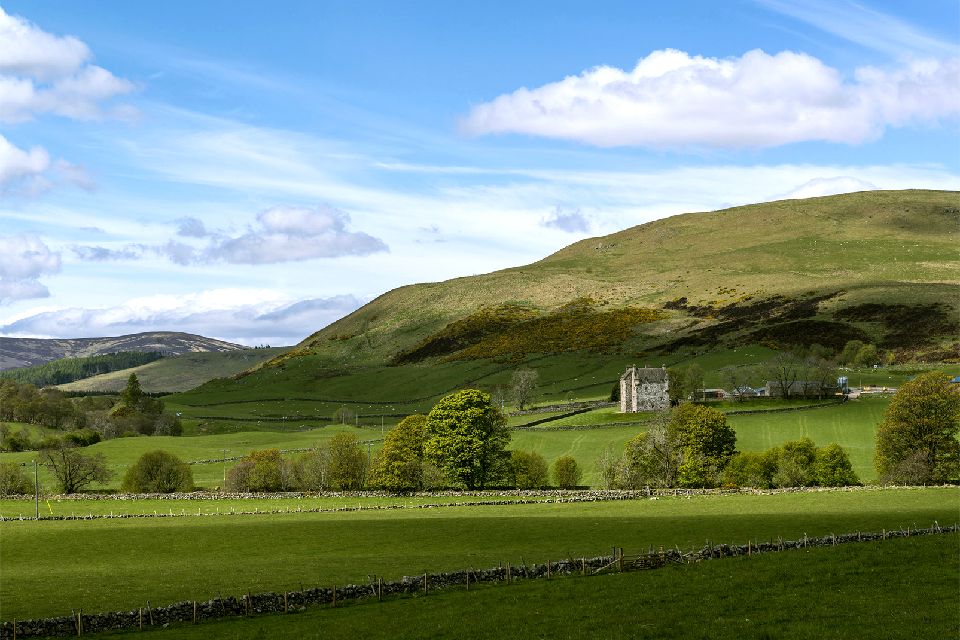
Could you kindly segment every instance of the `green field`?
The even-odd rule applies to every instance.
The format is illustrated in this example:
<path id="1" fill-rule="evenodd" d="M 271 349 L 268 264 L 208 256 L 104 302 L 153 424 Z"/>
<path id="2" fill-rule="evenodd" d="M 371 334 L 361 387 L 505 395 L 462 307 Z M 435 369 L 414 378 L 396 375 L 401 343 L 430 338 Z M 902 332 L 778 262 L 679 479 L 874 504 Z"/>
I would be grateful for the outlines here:
<path id="1" fill-rule="evenodd" d="M 124 387 L 131 372 L 136 374 L 145 392 L 167 392 L 186 391 L 215 378 L 231 377 L 288 351 L 288 347 L 265 348 L 218 352 L 192 352 L 176 356 L 169 356 L 144 365 L 94 376 L 58 386 L 65 391 L 99 391 L 120 392 Z"/>
<path id="2" fill-rule="evenodd" d="M 800 639 L 817 638 L 917 638 L 918 630 L 931 639 L 954 637 L 960 632 L 960 598 L 957 587 L 960 535 L 943 535 L 703 562 L 697 565 L 669 566 L 657 571 L 533 581 L 435 593 L 428 596 L 364 602 L 345 607 L 309 609 L 303 613 L 223 620 L 176 627 L 177 638 L 236 638 L 243 637 L 353 639 L 360 635 L 366 638 L 390 640 L 400 637 L 463 638 L 467 629 L 471 638 L 717 638 L 721 639 L 762 638 Z M 152 629 L 132 634 L 165 637 L 172 631 Z"/>
<path id="3" fill-rule="evenodd" d="M 838 405 L 831 405 L 799 411 L 730 415 L 727 419 L 737 432 L 737 449 L 743 451 L 760 451 L 806 435 L 820 446 L 835 442 L 847 449 L 861 482 L 872 482 L 876 477 L 873 462 L 875 429 L 889 400 L 884 397 L 871 397 Z M 379 425 L 360 427 L 329 425 L 320 428 L 304 430 L 246 431 L 198 436 L 169 437 L 165 436 L 123 438 L 102 442 L 87 448 L 88 452 L 103 452 L 115 474 L 111 482 L 91 489 L 118 489 L 124 473 L 143 453 L 156 449 L 168 450 L 186 461 L 219 460 L 239 457 L 257 449 L 274 448 L 291 450 L 315 447 L 339 432 L 355 433 L 361 441 L 374 441 L 368 446 L 371 457 L 376 455 L 383 432 Z M 604 450 L 610 446 L 618 453 L 627 441 L 645 428 L 643 415 L 626 415 L 604 408 L 546 424 L 541 427 L 586 425 L 601 427 L 596 429 L 558 430 L 535 428 L 513 431 L 510 448 L 539 452 L 550 464 L 560 456 L 571 455 L 578 461 L 584 472 L 583 485 L 598 486 L 600 479 L 596 472 L 596 461 Z M 222 462 L 192 465 L 196 485 L 209 489 L 222 486 L 225 468 Z M 0 459 L 28 464 L 38 456 L 35 452 L 0 453 Z M 41 469 L 41 484 L 52 491 L 53 483 L 45 469 Z M 534 414 L 511 419 L 517 423 L 528 422 L 543 416 Z M 639 422 L 634 424 L 605 426 L 618 421 Z M 390 422 L 385 422 L 384 430 L 391 428 Z M 234 461 L 226 463 L 227 472 Z M 740 405 L 730 405 L 734 409 L 742 409 Z"/>
<path id="4" fill-rule="evenodd" d="M 78 521 L 6 521 L 0 525 L 3 537 L 0 619 L 61 615 L 82 607 L 86 611 L 117 610 L 190 599 L 204 600 L 222 594 L 286 590 L 366 581 L 369 574 L 389 578 L 448 570 L 606 554 L 615 545 L 634 553 L 664 545 L 686 549 L 712 543 L 795 538 L 851 531 L 951 523 L 957 519 L 960 494 L 955 487 L 764 495 L 734 495 L 592 503 L 536 504 L 332 513 Z"/>

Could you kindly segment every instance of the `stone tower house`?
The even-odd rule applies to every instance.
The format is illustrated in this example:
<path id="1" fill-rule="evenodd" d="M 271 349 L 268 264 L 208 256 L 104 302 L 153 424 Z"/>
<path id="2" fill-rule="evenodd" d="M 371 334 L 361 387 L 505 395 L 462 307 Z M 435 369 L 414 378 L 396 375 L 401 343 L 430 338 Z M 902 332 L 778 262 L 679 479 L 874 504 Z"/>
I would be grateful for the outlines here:
<path id="1" fill-rule="evenodd" d="M 668 390 L 668 381 L 667 370 L 663 367 L 657 368 L 629 366 L 620 379 L 620 412 L 628 412 L 651 411 L 668 409 L 670 405 Z"/>

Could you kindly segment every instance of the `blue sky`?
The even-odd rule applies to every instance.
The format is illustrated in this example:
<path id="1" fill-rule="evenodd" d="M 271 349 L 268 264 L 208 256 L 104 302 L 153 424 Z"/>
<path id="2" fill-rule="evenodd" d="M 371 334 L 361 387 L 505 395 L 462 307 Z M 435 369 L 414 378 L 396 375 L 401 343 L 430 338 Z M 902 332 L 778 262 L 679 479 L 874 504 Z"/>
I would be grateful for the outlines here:
<path id="1" fill-rule="evenodd" d="M 867 189 L 960 188 L 960 8 L 954 0 L 916 3 L 770 0 L 651 3 L 623 2 L 136 2 L 0 1 L 0 335 L 54 337 L 113 335 L 150 330 L 184 330 L 248 344 L 291 344 L 397 285 L 480 273 L 534 261 L 573 242 L 678 213 L 791 197 L 804 197 Z"/>

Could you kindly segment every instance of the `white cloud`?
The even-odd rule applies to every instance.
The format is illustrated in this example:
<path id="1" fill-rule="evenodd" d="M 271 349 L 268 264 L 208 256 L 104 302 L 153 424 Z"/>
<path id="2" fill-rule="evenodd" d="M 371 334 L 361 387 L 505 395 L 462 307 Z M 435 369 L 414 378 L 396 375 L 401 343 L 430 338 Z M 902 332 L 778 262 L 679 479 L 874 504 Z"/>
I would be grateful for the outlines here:
<path id="1" fill-rule="evenodd" d="M 875 184 L 849 176 L 841 176 L 828 178 L 814 178 L 799 186 L 788 193 L 776 199 L 800 199 L 879 189 Z"/>
<path id="2" fill-rule="evenodd" d="M 23 313 L 0 326 L 0 335 L 47 337 L 57 336 L 86 337 L 115 335 L 155 330 L 174 330 L 200 334 L 245 344 L 292 344 L 361 306 L 362 301 L 351 295 L 293 300 L 272 290 L 256 289 L 217 289 L 182 295 L 157 295 L 131 299 L 113 307 L 101 308 L 72 308 L 39 310 L 35 313 Z"/>
<path id="3" fill-rule="evenodd" d="M 709 147 L 732 148 L 764 148 L 805 141 L 822 141 L 856 144 L 878 137 L 887 126 L 899 126 L 918 121 L 934 122 L 960 114 L 960 58 L 916 61 L 893 71 L 870 68 L 857 69 L 855 81 L 846 81 L 839 71 L 806 54 L 786 51 L 771 55 L 756 49 L 738 58 L 708 58 L 670 49 L 652 52 L 628 71 L 603 65 L 534 89 L 522 88 L 473 108 L 460 124 L 467 134 L 518 133 L 571 140 L 603 147 L 638 146 L 657 148 Z"/>
<path id="4" fill-rule="evenodd" d="M 389 250 L 382 240 L 361 232 L 352 232 L 347 229 L 350 219 L 348 213 L 326 206 L 312 208 L 279 206 L 262 211 L 257 216 L 257 225 L 238 237 L 221 237 L 214 240 L 202 253 L 202 260 L 221 260 L 237 264 L 264 264 L 353 255 L 365 255 Z"/>
<path id="5" fill-rule="evenodd" d="M 15 181 L 39 176 L 49 169 L 51 164 L 50 156 L 43 148 L 35 146 L 28 150 L 19 149 L 0 134 L 0 190 L 6 185 Z"/>
<path id="6" fill-rule="evenodd" d="M 42 276 L 57 273 L 60 269 L 61 263 L 60 254 L 51 250 L 41 239 L 33 235 L 17 235 L 13 236 L 0 236 L 0 305 L 16 300 L 45 297 L 49 295 L 49 290 L 38 280 Z"/>
<path id="7" fill-rule="evenodd" d="M 85 44 L 72 36 L 60 37 L 45 32 L 20 17 L 9 15 L 0 8 L 0 122 L 20 122 L 32 119 L 35 115 L 49 113 L 80 120 L 98 119 L 104 116 L 101 103 L 132 91 L 135 87 L 131 82 L 117 77 L 105 69 L 89 63 L 91 53 Z M 128 106 L 120 114 L 127 117 Z"/>
<path id="8" fill-rule="evenodd" d="M 544 219 L 542 223 L 545 227 L 552 228 L 571 233 L 587 234 L 590 231 L 591 223 L 587 216 L 582 213 L 580 209 L 567 210 L 559 206 Z"/>

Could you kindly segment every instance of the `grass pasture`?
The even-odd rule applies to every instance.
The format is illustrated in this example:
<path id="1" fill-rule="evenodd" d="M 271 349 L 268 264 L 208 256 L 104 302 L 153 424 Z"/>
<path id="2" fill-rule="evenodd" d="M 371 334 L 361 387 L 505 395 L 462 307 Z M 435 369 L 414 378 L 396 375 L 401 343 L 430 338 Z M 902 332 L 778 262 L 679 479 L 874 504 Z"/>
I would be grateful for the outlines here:
<path id="1" fill-rule="evenodd" d="M 714 639 L 775 638 L 786 640 L 816 638 L 916 638 L 919 629 L 927 637 L 955 637 L 960 629 L 960 597 L 956 588 L 960 536 L 945 535 L 710 561 L 698 565 L 671 566 L 655 571 L 525 582 L 475 588 L 470 591 L 441 591 L 428 596 L 360 603 L 346 607 L 313 609 L 297 614 L 230 619 L 176 627 L 177 638 L 202 639 L 253 637 L 354 640 L 360 634 L 372 640 L 406 637 L 462 638 L 468 628 L 470 638 L 628 638 L 635 639 L 710 638 Z M 153 629 L 116 635 L 167 637 L 171 631 Z"/>
<path id="2" fill-rule="evenodd" d="M 447 570 L 605 554 L 616 544 L 634 552 L 662 545 L 690 548 L 712 543 L 812 536 L 851 531 L 951 523 L 957 519 L 960 494 L 955 487 L 763 495 L 734 495 L 592 503 L 536 504 L 331 513 L 77 521 L 7 521 L 1 524 L 3 580 L 0 584 L 0 619 L 61 615 L 79 607 L 88 612 L 136 608 L 149 600 L 155 605 L 188 599 L 206 600 L 218 594 L 290 590 L 310 586 L 366 582 L 368 574 L 389 577 Z"/>

